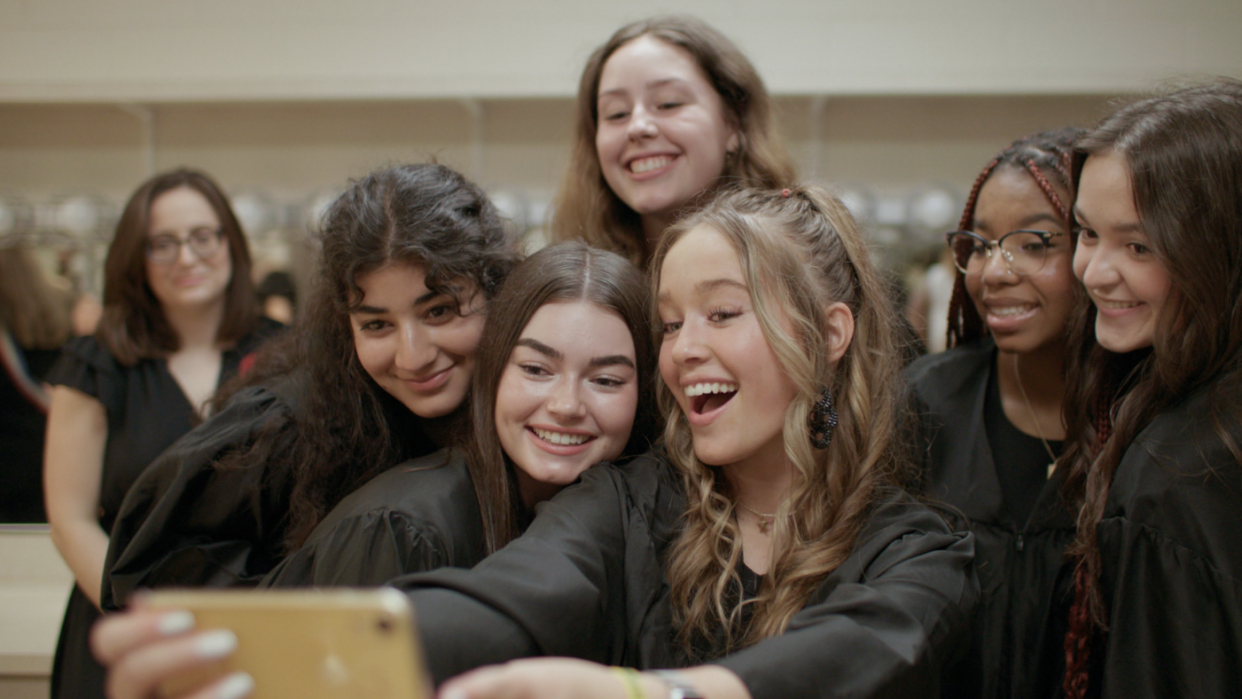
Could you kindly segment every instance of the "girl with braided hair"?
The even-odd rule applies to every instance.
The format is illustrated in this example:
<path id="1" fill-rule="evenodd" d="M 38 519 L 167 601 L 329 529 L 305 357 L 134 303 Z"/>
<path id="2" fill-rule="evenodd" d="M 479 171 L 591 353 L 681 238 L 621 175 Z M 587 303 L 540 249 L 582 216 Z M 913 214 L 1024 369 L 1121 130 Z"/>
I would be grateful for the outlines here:
<path id="1" fill-rule="evenodd" d="M 1073 309 L 1084 300 L 1072 270 L 1070 151 L 1079 129 L 1034 134 L 1016 141 L 988 163 L 975 181 L 957 231 L 947 235 L 957 272 L 950 313 L 947 352 L 920 358 L 906 371 L 920 488 L 928 498 L 951 506 L 978 538 L 977 568 L 984 597 L 975 618 L 971 653 L 945 677 L 948 696 L 1007 697 L 1048 695 L 1060 674 L 1061 656 L 1040 640 L 1050 608 L 1057 608 L 1056 582 L 1065 548 L 1075 535 L 1072 515 L 1059 499 L 1060 479 L 1051 472 L 1064 438 L 1062 419 L 1067 333 Z"/>
<path id="2" fill-rule="evenodd" d="M 1079 327 L 1069 374 L 1065 494 L 1079 509 L 1077 538 L 1070 550 L 1075 595 L 1064 645 L 1067 658 L 1064 692 L 1071 697 L 1186 697 L 1237 696 L 1242 686 L 1242 422 L 1242 82 L 1220 80 L 1157 95 L 1118 109 L 1076 145 L 1072 167 L 1079 193 L 1072 212 L 1080 232 L 1073 267 L 1093 302 Z"/>

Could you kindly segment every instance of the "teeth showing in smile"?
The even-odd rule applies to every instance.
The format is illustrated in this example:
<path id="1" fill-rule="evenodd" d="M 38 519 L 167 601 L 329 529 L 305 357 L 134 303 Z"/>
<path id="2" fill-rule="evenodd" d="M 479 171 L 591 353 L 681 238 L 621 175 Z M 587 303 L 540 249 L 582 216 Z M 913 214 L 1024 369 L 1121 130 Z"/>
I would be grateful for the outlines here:
<path id="1" fill-rule="evenodd" d="M 536 435 L 542 439 L 551 443 L 559 445 L 578 445 L 587 441 L 588 436 L 580 434 L 570 434 L 550 431 L 539 428 L 532 428 Z"/>
<path id="2" fill-rule="evenodd" d="M 695 397 L 708 394 L 735 393 L 738 389 L 738 385 L 734 383 L 723 382 L 721 383 L 703 383 L 687 386 L 684 390 L 686 397 Z"/>
<path id="3" fill-rule="evenodd" d="M 1105 301 L 1096 299 L 1096 304 L 1101 308 L 1113 310 L 1123 310 L 1135 307 L 1141 304 L 1137 302 L 1127 302 Z"/>
<path id="4" fill-rule="evenodd" d="M 1034 308 L 1034 305 L 1019 305 L 1017 306 L 1007 306 L 989 307 L 988 312 L 993 315 L 1000 317 L 1006 317 L 1018 315 L 1025 313 Z"/>
<path id="5" fill-rule="evenodd" d="M 630 169 L 633 173 L 638 174 L 657 169 L 666 165 L 672 162 L 672 158 L 668 156 L 655 156 L 644 158 L 633 161 L 630 165 Z"/>

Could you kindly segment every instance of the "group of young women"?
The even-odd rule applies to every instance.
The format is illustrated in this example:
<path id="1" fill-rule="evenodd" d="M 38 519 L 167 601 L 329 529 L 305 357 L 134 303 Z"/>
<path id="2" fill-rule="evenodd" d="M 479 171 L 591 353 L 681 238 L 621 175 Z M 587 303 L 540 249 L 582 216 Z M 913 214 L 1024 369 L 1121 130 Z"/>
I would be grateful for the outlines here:
<path id="1" fill-rule="evenodd" d="M 521 262 L 495 210 L 476 186 L 439 164 L 387 167 L 353 183 L 326 215 L 314 293 L 298 326 L 267 345 L 216 398 L 198 428 L 131 463 L 129 495 L 108 508 L 96 549 L 73 568 L 89 604 L 129 609 L 98 624 L 92 641 L 115 699 L 150 697 L 169 674 L 211 662 L 233 650 L 228 633 L 196 631 L 188 615 L 147 610 L 135 590 L 159 586 L 397 585 L 413 598 L 430 670 L 446 696 L 708 696 L 1215 696 L 1242 685 L 1236 515 L 1242 502 L 1237 387 L 1242 345 L 1242 86 L 1223 80 L 1129 105 L 1091 132 L 1051 132 L 1015 142 L 981 172 L 951 245 L 958 271 L 947 352 L 905 368 L 889 291 L 848 211 L 826 191 L 798 184 L 769 124 L 769 101 L 757 73 L 731 42 L 697 20 L 669 17 L 625 26 L 591 57 L 581 80 L 575 154 L 552 223 L 559 242 Z M 245 246 L 229 213 L 192 185 L 173 183 L 134 197 L 134 240 L 113 246 L 135 300 L 104 294 L 112 319 L 149 346 L 105 345 L 118 364 L 172 375 L 192 412 L 211 391 L 182 369 L 206 366 L 214 387 L 254 326 L 225 323 L 226 292 L 245 271 Z M 94 429 L 100 454 L 127 431 L 92 386 L 55 389 L 73 401 L 50 429 Z M 78 514 L 105 479 L 69 441 L 48 455 L 50 504 L 54 472 L 77 468 Z M 244 697 L 254 682 L 242 674 L 196 689 L 195 697 Z M 54 532 L 71 520 L 50 511 Z"/>

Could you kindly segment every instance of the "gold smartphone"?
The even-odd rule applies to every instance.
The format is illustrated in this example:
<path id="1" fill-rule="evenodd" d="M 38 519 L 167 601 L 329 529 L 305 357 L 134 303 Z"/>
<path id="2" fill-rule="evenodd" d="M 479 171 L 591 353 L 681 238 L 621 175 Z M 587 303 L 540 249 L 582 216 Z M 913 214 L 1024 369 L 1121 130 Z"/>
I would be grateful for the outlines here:
<path id="1" fill-rule="evenodd" d="M 333 589 L 259 592 L 247 590 L 157 590 L 149 594 L 147 607 L 162 610 L 184 609 L 194 613 L 197 630 L 228 628 L 236 634 L 239 643 L 233 655 L 208 667 L 172 678 L 161 687 L 165 696 L 177 696 L 234 671 L 247 671 L 255 680 L 253 699 L 297 698 L 302 699 L 423 699 L 431 696 L 430 681 L 423 667 L 421 648 L 414 625 L 413 610 L 406 596 L 393 588 L 370 589 Z"/>

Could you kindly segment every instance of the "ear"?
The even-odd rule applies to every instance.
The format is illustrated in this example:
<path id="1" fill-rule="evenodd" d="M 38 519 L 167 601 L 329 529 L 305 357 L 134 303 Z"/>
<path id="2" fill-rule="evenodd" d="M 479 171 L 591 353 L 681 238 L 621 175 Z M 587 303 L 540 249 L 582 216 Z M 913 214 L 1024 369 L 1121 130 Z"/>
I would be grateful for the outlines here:
<path id="1" fill-rule="evenodd" d="M 842 358 L 852 342 L 855 327 L 853 315 L 847 305 L 841 302 L 834 302 L 825 309 L 823 323 L 824 323 L 827 357 L 831 363 L 835 364 Z"/>
<path id="2" fill-rule="evenodd" d="M 736 155 L 740 149 L 741 141 L 740 133 L 737 128 L 733 128 L 730 133 L 725 145 L 725 150 L 728 155 Z"/>

